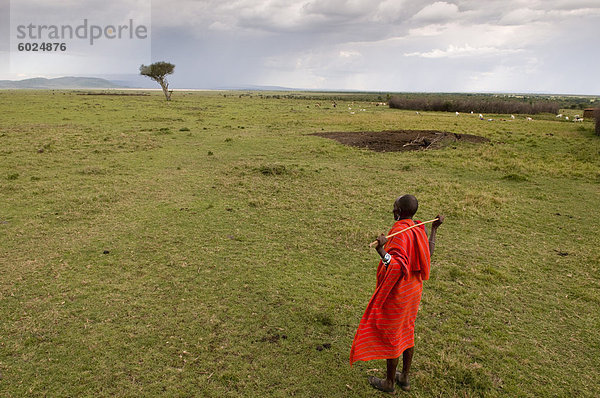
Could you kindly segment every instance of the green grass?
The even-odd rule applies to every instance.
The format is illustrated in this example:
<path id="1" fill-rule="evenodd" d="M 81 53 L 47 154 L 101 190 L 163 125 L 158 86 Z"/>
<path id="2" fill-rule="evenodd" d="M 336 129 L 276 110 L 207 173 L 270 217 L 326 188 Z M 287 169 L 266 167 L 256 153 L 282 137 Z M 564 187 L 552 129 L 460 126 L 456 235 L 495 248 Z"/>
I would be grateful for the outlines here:
<path id="1" fill-rule="evenodd" d="M 390 228 L 393 199 L 401 193 L 414 193 L 420 200 L 419 219 L 430 219 L 440 211 L 448 217 L 439 232 L 431 279 L 426 283 L 417 322 L 412 397 L 454 396 L 599 396 L 600 342 L 600 239 L 596 216 L 600 199 L 600 142 L 590 121 L 578 124 L 556 120 L 553 115 L 507 121 L 481 121 L 474 115 L 410 112 L 339 100 L 335 109 L 325 100 L 316 108 L 314 100 L 215 93 L 176 93 L 169 104 L 157 93 L 144 97 L 82 96 L 66 91 L 0 91 L 0 349 L 1 397 L 43 396 L 356 397 L 382 396 L 366 384 L 367 374 L 383 374 L 384 361 L 347 365 L 351 341 L 374 287 L 377 256 L 367 245 L 375 235 Z M 481 135 L 492 141 L 484 145 L 460 144 L 437 151 L 378 153 L 348 147 L 310 134 L 321 131 L 353 131 L 386 129 L 432 129 Z M 347 106 L 368 109 L 351 116 Z M 326 342 L 332 347 L 317 351 Z"/>

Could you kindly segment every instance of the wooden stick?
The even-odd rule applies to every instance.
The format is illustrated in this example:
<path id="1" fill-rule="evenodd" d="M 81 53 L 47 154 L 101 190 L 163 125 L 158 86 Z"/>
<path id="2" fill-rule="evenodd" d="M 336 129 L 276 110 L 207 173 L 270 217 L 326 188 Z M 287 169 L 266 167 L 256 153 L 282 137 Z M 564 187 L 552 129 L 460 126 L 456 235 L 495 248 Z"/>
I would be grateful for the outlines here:
<path id="1" fill-rule="evenodd" d="M 439 220 L 439 218 L 436 218 L 431 220 L 419 223 L 409 227 L 402 230 L 386 236 L 386 239 L 388 239 L 401 233 L 409 230 L 416 227 Z M 377 245 L 377 239 L 370 244 L 369 243 L 369 247 L 373 247 L 373 246 Z"/>

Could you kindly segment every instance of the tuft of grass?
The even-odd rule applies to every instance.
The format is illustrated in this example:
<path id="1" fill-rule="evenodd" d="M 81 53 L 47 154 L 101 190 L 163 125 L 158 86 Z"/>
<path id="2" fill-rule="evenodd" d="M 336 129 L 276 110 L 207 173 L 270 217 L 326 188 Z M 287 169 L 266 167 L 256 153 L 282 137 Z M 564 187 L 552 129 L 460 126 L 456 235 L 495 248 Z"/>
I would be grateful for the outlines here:
<path id="1" fill-rule="evenodd" d="M 473 367 L 469 368 L 465 367 L 450 369 L 449 375 L 458 386 L 461 389 L 467 389 L 478 395 L 481 395 L 487 393 L 491 390 L 493 384 L 490 377 L 486 373 L 484 370 L 479 367 Z"/>
<path id="2" fill-rule="evenodd" d="M 334 325 L 334 322 L 332 318 L 329 314 L 323 313 L 317 313 L 315 317 L 315 321 L 320 325 L 329 327 Z"/>
<path id="3" fill-rule="evenodd" d="M 291 173 L 290 169 L 285 166 L 286 165 L 278 164 L 271 164 L 269 165 L 262 165 L 256 168 L 255 170 L 259 172 L 260 174 L 265 175 L 275 176 L 282 175 L 287 175 Z"/>
<path id="4" fill-rule="evenodd" d="M 502 179 L 504 180 L 516 182 L 522 182 L 529 181 L 528 177 L 525 176 L 520 174 L 513 173 L 503 176 Z"/>
<path id="5" fill-rule="evenodd" d="M 448 274 L 450 279 L 454 281 L 456 281 L 460 279 L 464 275 L 462 271 L 459 268 L 455 267 L 451 267 L 450 269 L 449 267 L 449 272 Z"/>
<path id="6" fill-rule="evenodd" d="M 163 128 L 159 128 L 155 133 L 155 135 L 167 135 L 172 134 L 172 132 L 169 127 L 161 127 Z"/>

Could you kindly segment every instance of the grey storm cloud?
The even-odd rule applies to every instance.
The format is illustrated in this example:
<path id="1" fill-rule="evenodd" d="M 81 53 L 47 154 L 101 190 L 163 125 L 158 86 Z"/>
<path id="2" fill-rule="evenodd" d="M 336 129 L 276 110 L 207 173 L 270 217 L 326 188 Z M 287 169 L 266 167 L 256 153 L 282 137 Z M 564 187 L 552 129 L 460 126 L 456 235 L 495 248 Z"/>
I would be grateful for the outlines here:
<path id="1" fill-rule="evenodd" d="M 196 30 L 201 31 L 207 28 L 218 27 L 236 30 L 248 29 L 267 32 L 307 32 L 317 29 L 354 29 L 370 23 L 378 24 L 383 36 L 385 31 L 399 23 L 408 23 L 412 26 L 433 23 L 503 24 L 506 15 L 522 15 L 525 23 L 533 21 L 550 22 L 564 18 L 591 15 L 597 16 L 600 5 L 599 1 L 555 0 L 538 1 L 534 0 L 482 1 L 478 0 L 454 1 L 376 0 L 313 0 L 297 1 L 277 0 L 189 1 L 191 0 L 162 2 L 155 0 L 153 4 L 158 25 L 178 26 L 182 23 L 194 25 Z"/>
<path id="2" fill-rule="evenodd" d="M 168 60 L 178 65 L 172 78 L 174 87 L 203 88 L 248 85 L 272 85 L 318 89 L 350 89 L 396 91 L 504 91 L 582 93 L 600 93 L 600 84 L 597 79 L 589 79 L 600 59 L 589 41 L 600 23 L 600 2 L 596 0 L 464 0 L 450 1 L 381 0 L 152 0 L 152 59 Z M 66 12 L 65 3 L 37 0 L 48 14 Z M 85 1 L 69 1 L 71 7 L 84 7 Z M 122 0 L 134 9 L 140 0 Z M 106 6 L 106 18 L 110 18 L 110 7 Z"/>

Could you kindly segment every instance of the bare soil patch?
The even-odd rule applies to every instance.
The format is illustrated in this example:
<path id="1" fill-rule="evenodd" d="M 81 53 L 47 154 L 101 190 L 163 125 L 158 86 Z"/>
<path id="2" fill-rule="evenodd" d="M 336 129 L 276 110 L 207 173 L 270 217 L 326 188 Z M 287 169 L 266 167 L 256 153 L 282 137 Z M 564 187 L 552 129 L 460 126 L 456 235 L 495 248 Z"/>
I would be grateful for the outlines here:
<path id="1" fill-rule="evenodd" d="M 479 136 L 467 134 L 459 134 L 447 132 L 431 130 L 395 130 L 393 131 L 369 132 L 336 132 L 314 133 L 314 135 L 335 140 L 345 145 L 364 148 L 378 152 L 410 151 L 414 150 L 439 149 L 456 142 L 484 143 L 489 141 L 489 139 Z"/>

